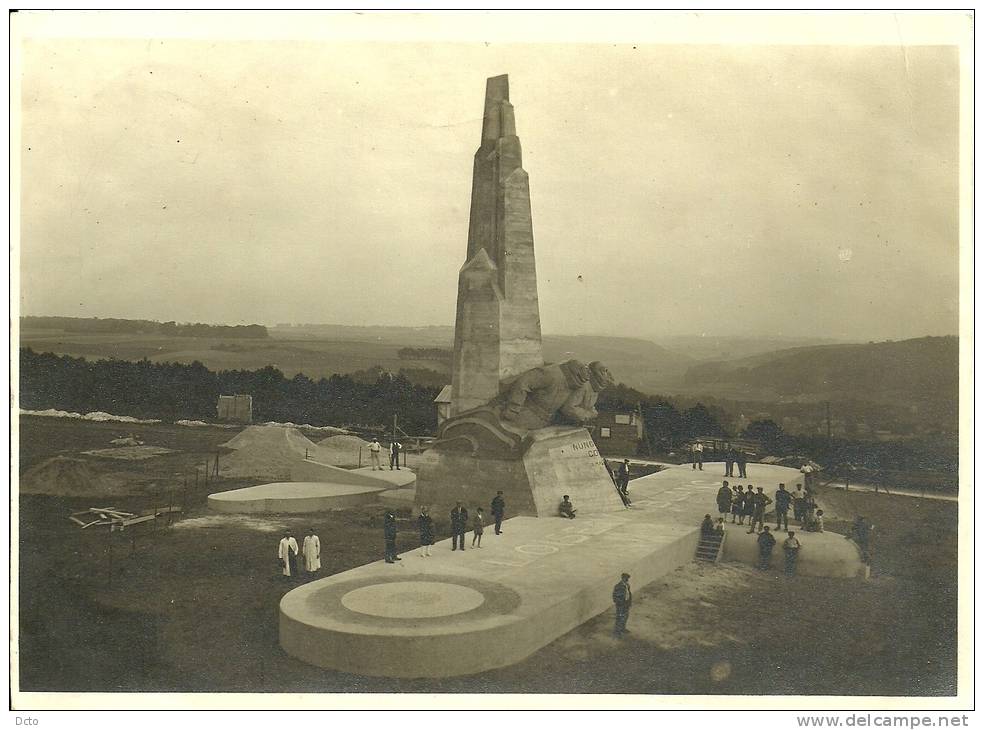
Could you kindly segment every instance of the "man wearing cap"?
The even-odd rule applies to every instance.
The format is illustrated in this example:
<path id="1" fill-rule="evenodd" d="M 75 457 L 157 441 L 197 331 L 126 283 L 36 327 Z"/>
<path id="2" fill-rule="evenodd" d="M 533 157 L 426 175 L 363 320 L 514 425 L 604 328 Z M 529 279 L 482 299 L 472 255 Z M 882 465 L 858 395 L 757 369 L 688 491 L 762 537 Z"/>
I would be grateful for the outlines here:
<path id="1" fill-rule="evenodd" d="M 622 573 L 620 582 L 615 585 L 612 596 L 616 611 L 615 618 L 614 637 L 621 638 L 623 634 L 628 633 L 626 626 L 631 605 L 632 599 L 632 595 L 629 583 L 630 574 L 626 573 Z"/>

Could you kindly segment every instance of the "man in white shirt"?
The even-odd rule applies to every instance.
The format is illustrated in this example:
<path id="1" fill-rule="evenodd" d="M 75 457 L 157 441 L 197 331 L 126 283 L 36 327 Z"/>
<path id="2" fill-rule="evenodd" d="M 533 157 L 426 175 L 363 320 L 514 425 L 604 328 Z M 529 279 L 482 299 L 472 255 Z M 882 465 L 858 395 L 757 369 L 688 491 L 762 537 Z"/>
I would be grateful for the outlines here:
<path id="1" fill-rule="evenodd" d="M 692 468 L 702 470 L 703 468 L 703 455 L 704 447 L 701 441 L 699 439 L 692 447 L 692 452 L 693 459 Z"/>
<path id="2" fill-rule="evenodd" d="M 305 570 L 310 573 L 316 572 L 321 568 L 320 557 L 320 541 L 313 528 L 309 528 L 309 533 L 304 539 L 302 547 L 302 553 L 304 560 Z"/>
<path id="3" fill-rule="evenodd" d="M 373 438 L 369 446 L 372 470 L 382 470 L 380 458 L 381 446 L 377 439 Z"/>
<path id="4" fill-rule="evenodd" d="M 794 519 L 797 520 L 802 526 L 805 518 L 806 493 L 802 485 L 798 483 L 792 493 L 793 497 Z"/>
<path id="5" fill-rule="evenodd" d="M 795 574 L 796 570 L 796 564 L 801 546 L 793 531 L 787 531 L 788 538 L 783 543 L 783 547 L 785 559 L 785 571 L 786 575 L 791 576 Z"/>
<path id="6" fill-rule="evenodd" d="M 283 537 L 280 542 L 278 552 L 278 556 L 282 564 L 282 574 L 287 577 L 291 577 L 297 575 L 297 565 L 298 545 L 290 530 L 286 530 Z"/>

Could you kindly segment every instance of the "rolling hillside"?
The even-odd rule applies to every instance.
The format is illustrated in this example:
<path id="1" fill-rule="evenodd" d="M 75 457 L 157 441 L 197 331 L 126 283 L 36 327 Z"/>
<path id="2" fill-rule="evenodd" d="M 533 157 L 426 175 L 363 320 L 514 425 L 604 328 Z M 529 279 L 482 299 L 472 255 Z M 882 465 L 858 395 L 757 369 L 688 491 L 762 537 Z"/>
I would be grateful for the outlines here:
<path id="1" fill-rule="evenodd" d="M 683 379 L 683 390 L 730 397 L 740 394 L 742 398 L 766 400 L 794 398 L 800 400 L 853 399 L 896 404 L 934 400 L 957 402 L 959 381 L 958 370 L 959 343 L 955 335 L 863 344 L 843 344 L 785 349 L 743 358 L 698 363 L 689 368 Z"/>

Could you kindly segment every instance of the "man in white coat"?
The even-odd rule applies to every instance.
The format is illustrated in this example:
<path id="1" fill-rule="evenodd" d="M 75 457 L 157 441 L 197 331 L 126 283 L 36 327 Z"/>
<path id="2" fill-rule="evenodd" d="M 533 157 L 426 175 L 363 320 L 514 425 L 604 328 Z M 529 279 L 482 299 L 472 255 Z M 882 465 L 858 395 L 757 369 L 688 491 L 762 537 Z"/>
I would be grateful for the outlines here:
<path id="1" fill-rule="evenodd" d="M 283 576 L 290 577 L 297 575 L 298 569 L 297 561 L 298 551 L 298 545 L 290 530 L 285 530 L 284 537 L 280 540 L 278 555 L 283 567 Z"/>
<path id="2" fill-rule="evenodd" d="M 313 528 L 309 528 L 309 533 L 304 539 L 302 549 L 302 553 L 304 560 L 304 565 L 306 572 L 312 573 L 317 571 L 321 568 L 320 555 L 320 541 Z"/>

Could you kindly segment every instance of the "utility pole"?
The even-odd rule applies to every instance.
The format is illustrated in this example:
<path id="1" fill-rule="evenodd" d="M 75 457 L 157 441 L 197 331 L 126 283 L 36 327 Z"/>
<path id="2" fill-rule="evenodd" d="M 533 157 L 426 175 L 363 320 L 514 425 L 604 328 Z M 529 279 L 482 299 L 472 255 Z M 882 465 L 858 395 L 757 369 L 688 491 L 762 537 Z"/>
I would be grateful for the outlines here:
<path id="1" fill-rule="evenodd" d="M 826 434 L 828 443 L 830 442 L 832 437 L 831 432 L 831 421 L 830 402 L 826 400 L 825 404 L 826 414 Z"/>

